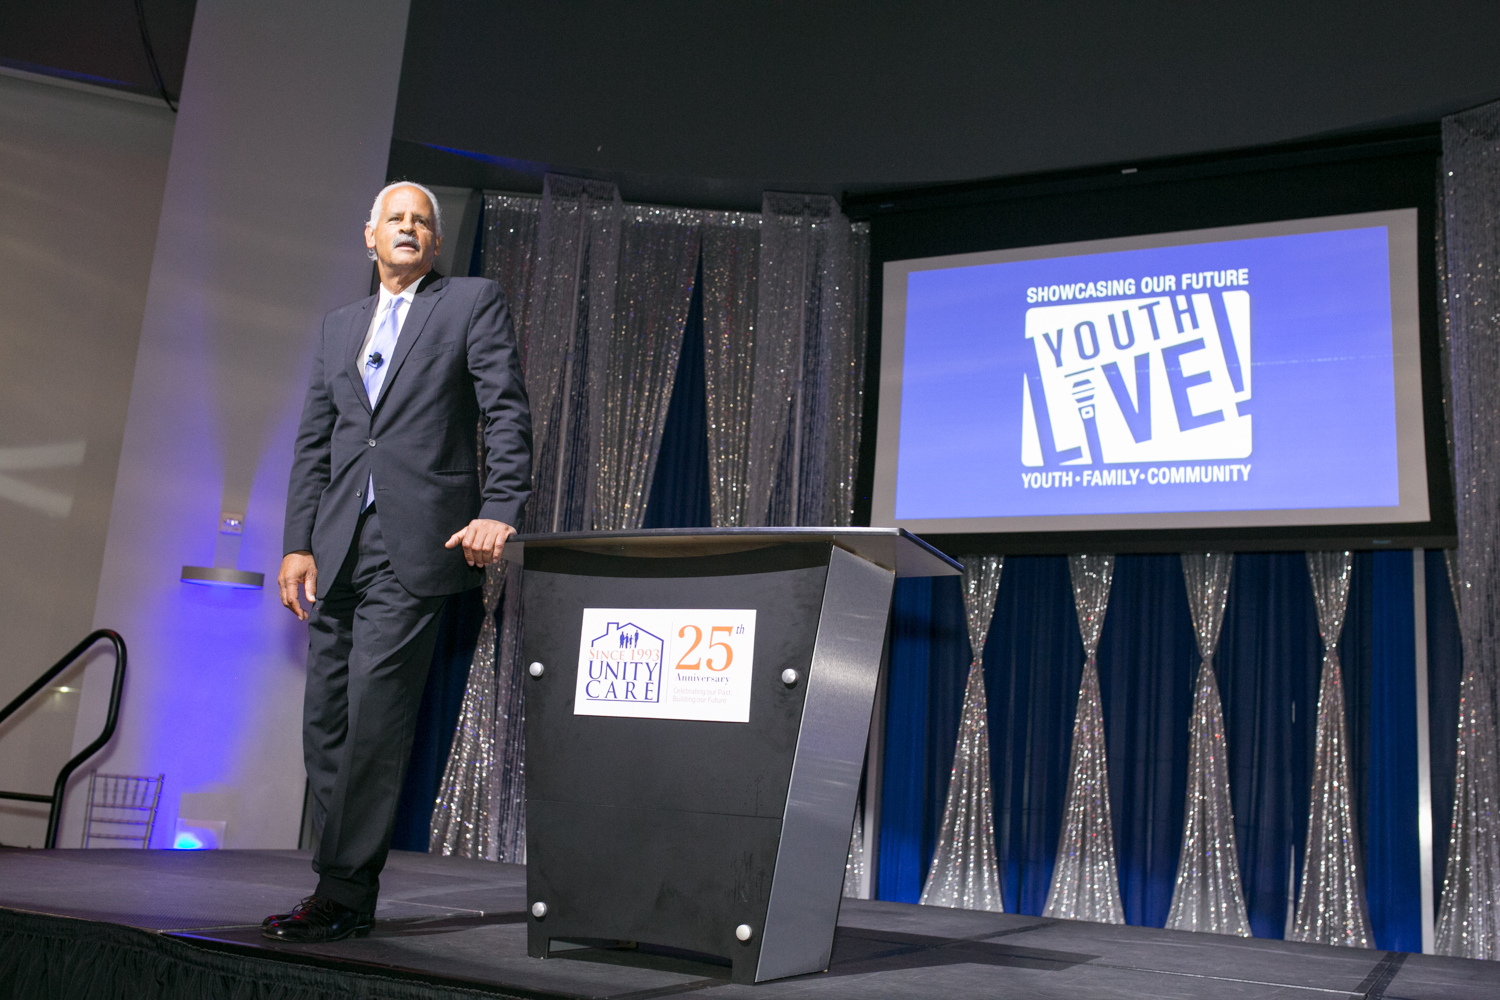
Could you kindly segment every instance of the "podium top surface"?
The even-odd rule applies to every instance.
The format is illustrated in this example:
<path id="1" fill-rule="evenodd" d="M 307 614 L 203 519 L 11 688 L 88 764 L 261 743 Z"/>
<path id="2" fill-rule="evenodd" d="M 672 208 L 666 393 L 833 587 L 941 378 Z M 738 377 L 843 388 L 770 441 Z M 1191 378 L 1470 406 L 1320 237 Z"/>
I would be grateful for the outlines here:
<path id="1" fill-rule="evenodd" d="M 505 546 L 505 559 L 523 563 L 525 548 L 562 548 L 611 555 L 650 558 L 683 557 L 727 554 L 782 544 L 831 543 L 903 577 L 928 577 L 960 575 L 962 565 L 904 529 L 887 528 L 781 527 L 752 527 L 744 528 L 677 528 L 613 531 L 544 533 L 520 535 Z"/>

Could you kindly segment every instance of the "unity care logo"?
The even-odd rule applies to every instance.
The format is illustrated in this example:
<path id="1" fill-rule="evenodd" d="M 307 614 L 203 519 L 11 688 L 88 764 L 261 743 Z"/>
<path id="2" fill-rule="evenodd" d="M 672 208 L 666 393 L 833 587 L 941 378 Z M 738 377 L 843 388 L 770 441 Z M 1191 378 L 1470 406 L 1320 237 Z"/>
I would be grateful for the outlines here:
<path id="1" fill-rule="evenodd" d="M 1236 286 L 1249 284 L 1247 270 L 1181 275 L 1171 275 L 1141 280 L 1142 289 L 1168 294 L 1038 306 L 1027 310 L 1024 334 L 1031 344 L 1023 387 L 1022 463 L 1033 468 L 1241 459 L 1252 455 L 1250 292 Z M 1105 475 L 1123 485 L 1147 481 L 1198 481 L 1196 466 L 1186 470 L 1120 470 Z M 1249 464 L 1202 468 L 1203 481 L 1238 481 L 1249 476 Z M 1058 289 L 1095 291 L 1093 284 L 1028 290 L 1028 301 L 1054 301 Z M 1070 473 L 1023 473 L 1028 485 L 1069 485 L 1049 480 Z M 1133 280 L 1112 283 L 1103 294 L 1136 293 Z M 1195 472 L 1185 480 L 1174 473 Z"/>
<path id="2" fill-rule="evenodd" d="M 665 646 L 664 639 L 632 623 L 608 622 L 603 633 L 590 641 L 586 654 L 587 679 L 582 684 L 584 697 L 591 701 L 628 702 L 657 704 L 661 701 L 662 683 L 662 668 Z"/>
<path id="3" fill-rule="evenodd" d="M 585 608 L 582 617 L 574 714 L 583 715 L 744 723 L 749 720 L 754 669 L 755 609 Z"/>

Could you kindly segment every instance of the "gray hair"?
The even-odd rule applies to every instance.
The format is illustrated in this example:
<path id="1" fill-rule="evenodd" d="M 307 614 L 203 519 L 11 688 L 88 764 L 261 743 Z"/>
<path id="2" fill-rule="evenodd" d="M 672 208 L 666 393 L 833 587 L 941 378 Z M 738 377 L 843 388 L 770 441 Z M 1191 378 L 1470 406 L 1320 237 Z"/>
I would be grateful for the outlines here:
<path id="1" fill-rule="evenodd" d="M 387 194 L 396 189 L 404 187 L 414 188 L 424 194 L 433 208 L 435 235 L 440 238 L 443 236 L 442 212 L 439 200 L 426 186 L 416 182 L 403 180 L 388 184 L 378 192 L 372 204 L 367 225 L 372 230 L 377 228 L 382 203 Z M 368 252 L 371 261 L 376 258 L 374 250 Z"/>

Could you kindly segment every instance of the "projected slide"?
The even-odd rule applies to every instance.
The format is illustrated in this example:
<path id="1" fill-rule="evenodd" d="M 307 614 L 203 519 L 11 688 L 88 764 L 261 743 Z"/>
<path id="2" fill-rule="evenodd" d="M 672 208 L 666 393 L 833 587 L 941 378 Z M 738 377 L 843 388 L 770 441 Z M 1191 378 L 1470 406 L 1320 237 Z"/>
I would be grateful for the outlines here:
<path id="1" fill-rule="evenodd" d="M 875 515 L 880 521 L 932 531 L 1015 530 L 1068 527 L 1067 519 L 1089 519 L 1088 528 L 1426 520 L 1428 515 L 1422 437 L 1415 282 L 1415 212 L 1386 213 L 887 264 L 885 349 Z"/>

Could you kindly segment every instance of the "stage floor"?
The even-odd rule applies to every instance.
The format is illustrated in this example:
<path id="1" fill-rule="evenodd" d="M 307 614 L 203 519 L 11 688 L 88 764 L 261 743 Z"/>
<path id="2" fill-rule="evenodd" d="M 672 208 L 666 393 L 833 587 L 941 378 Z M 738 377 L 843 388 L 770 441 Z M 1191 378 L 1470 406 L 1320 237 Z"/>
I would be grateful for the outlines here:
<path id="1" fill-rule="evenodd" d="M 84 942 L 97 949 L 106 938 L 123 952 L 232 977 L 240 989 L 259 981 L 287 992 L 298 973 L 346 976 L 350 995 L 421 997 L 480 996 L 599 998 L 634 1000 L 708 992 L 716 1000 L 751 997 L 967 1000 L 971 998 L 1322 998 L 1500 998 L 1500 964 L 869 901 L 844 901 L 830 971 L 751 987 L 729 984 L 726 966 L 640 950 L 579 947 L 557 952 L 547 961 L 526 958 L 524 868 L 394 851 L 385 874 L 377 927 L 369 937 L 323 946 L 277 945 L 258 936 L 260 919 L 295 902 L 313 884 L 306 853 L 264 851 L 0 850 L 0 930 L 0 948 L 15 966 L 16 949 L 54 949 L 53 959 Z"/>

